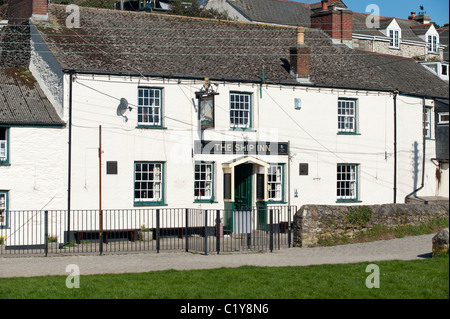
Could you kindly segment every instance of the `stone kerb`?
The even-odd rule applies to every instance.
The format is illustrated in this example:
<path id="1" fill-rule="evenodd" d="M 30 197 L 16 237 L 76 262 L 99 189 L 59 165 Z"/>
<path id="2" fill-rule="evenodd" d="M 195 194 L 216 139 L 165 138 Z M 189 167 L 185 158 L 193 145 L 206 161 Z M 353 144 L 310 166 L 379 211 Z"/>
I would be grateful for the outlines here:
<path id="1" fill-rule="evenodd" d="M 449 203 L 437 203 L 435 204 L 391 204 L 364 206 L 344 206 L 322 205 L 305 205 L 300 208 L 294 216 L 293 223 L 293 247 L 307 247 L 314 246 L 323 241 L 333 237 L 342 237 L 353 238 L 357 235 L 378 225 L 391 229 L 400 225 L 414 225 L 418 226 L 424 223 L 428 223 L 438 218 L 449 218 Z"/>

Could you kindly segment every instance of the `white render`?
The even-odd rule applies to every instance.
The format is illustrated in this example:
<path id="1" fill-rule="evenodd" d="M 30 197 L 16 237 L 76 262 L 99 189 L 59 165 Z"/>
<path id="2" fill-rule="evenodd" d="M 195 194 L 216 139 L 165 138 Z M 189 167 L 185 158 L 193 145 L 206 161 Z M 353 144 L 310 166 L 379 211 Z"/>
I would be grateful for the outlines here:
<path id="1" fill-rule="evenodd" d="M 77 75 L 73 84 L 72 209 L 96 209 L 99 205 L 99 160 L 98 153 L 100 124 L 102 132 L 102 208 L 107 209 L 134 209 L 134 161 L 156 161 L 165 163 L 165 207 L 207 208 L 216 209 L 223 208 L 223 164 L 241 157 L 242 155 L 217 155 L 193 154 L 194 141 L 200 140 L 200 133 L 197 128 L 197 120 L 195 92 L 202 88 L 204 81 L 155 79 L 122 76 Z M 354 163 L 359 165 L 359 204 L 379 204 L 393 202 L 394 147 L 393 93 L 267 85 L 213 82 L 213 86 L 217 93 L 215 104 L 215 129 L 203 132 L 203 140 L 290 142 L 291 157 L 267 155 L 254 156 L 265 163 L 284 163 L 284 203 L 299 206 L 305 204 L 336 204 L 336 164 L 341 163 Z M 422 98 L 397 96 L 398 145 L 397 202 L 404 202 L 405 196 L 420 186 L 422 170 Z M 163 88 L 164 129 L 149 129 L 137 128 L 137 90 L 139 86 Z M 246 131 L 232 131 L 229 122 L 229 91 L 252 93 L 253 105 L 253 129 Z M 194 166 L 196 161 L 214 161 L 215 177 L 214 181 L 215 203 L 193 203 Z M 337 135 L 337 98 L 348 98 L 357 99 L 358 109 L 358 135 Z M 426 140 L 425 186 L 417 195 L 422 196 L 436 196 L 435 166 L 430 159 L 434 157 L 434 139 Z M 125 112 L 127 121 L 116 113 L 121 98 L 125 98 L 134 110 Z M 106 161 L 118 161 L 118 175 L 106 175 Z M 309 176 L 299 176 L 298 168 L 300 163 L 309 163 Z M 302 98 L 301 110 L 294 110 L 294 98 Z M 415 151 L 418 159 L 416 163 L 411 162 Z M 433 101 L 427 100 L 426 104 L 433 107 Z"/>

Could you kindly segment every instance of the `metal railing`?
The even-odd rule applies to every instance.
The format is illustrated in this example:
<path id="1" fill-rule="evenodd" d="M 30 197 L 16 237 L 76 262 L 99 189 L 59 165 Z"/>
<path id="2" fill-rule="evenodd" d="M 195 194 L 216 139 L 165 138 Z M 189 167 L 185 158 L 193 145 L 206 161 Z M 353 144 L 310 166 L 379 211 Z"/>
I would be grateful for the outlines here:
<path id="1" fill-rule="evenodd" d="M 241 210 L 166 209 L 98 210 L 56 211 L 9 211 L 0 230 L 0 255 L 12 255 L 35 254 L 47 256 L 57 254 L 94 254 L 148 251 L 196 251 L 204 254 L 226 252 L 251 251 L 271 251 L 285 247 L 291 247 L 292 239 L 292 218 L 296 211 L 296 206 L 271 206 L 267 208 L 254 207 Z"/>

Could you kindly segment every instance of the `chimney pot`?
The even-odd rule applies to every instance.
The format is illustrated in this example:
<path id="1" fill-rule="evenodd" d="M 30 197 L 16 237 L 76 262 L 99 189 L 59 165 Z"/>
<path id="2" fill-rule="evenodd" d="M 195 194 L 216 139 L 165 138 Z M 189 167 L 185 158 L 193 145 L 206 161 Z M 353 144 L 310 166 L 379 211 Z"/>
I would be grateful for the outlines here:
<path id="1" fill-rule="evenodd" d="M 304 42 L 305 28 L 300 26 L 297 29 L 297 45 L 304 45 Z"/>
<path id="2" fill-rule="evenodd" d="M 416 12 L 414 11 L 412 11 L 410 16 L 407 18 L 410 20 L 415 20 L 416 16 Z"/>
<path id="3" fill-rule="evenodd" d="M 321 1 L 322 5 L 322 10 L 328 10 L 328 0 L 323 0 Z"/>

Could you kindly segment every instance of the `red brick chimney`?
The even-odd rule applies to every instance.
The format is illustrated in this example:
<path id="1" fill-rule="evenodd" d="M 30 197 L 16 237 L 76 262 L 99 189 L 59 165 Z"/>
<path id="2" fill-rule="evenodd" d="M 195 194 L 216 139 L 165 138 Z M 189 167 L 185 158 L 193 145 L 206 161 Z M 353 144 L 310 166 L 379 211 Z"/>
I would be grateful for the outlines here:
<path id="1" fill-rule="evenodd" d="M 321 1 L 322 5 L 322 10 L 328 10 L 328 0 L 323 0 Z"/>
<path id="2" fill-rule="evenodd" d="M 37 20 L 48 20 L 48 0 L 32 0 L 33 3 L 32 8 L 32 17 Z"/>
<path id="3" fill-rule="evenodd" d="M 304 41 L 305 37 L 305 27 L 297 27 L 297 46 L 290 48 L 290 63 L 291 71 L 296 77 L 299 81 L 304 80 L 309 80 L 310 58 L 311 52 L 310 48 L 306 45 Z"/>
<path id="4" fill-rule="evenodd" d="M 319 28 L 329 35 L 332 39 L 337 40 L 341 43 L 349 43 L 352 41 L 353 25 L 353 12 L 349 10 L 335 10 L 329 9 L 327 5 L 322 0 L 322 8 L 327 7 L 327 10 L 323 10 L 316 12 L 311 15 L 311 28 Z"/>

